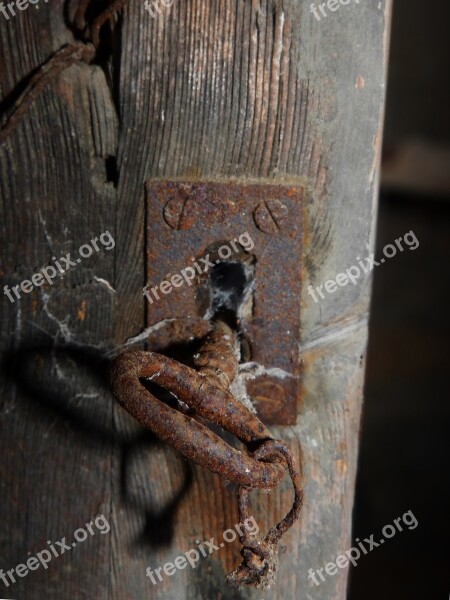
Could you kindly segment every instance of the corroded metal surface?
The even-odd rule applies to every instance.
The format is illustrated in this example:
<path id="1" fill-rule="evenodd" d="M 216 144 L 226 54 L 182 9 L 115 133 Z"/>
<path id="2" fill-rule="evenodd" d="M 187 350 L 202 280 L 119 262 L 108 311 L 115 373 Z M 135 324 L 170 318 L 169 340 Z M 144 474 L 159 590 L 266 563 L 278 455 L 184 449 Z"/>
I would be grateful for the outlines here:
<path id="1" fill-rule="evenodd" d="M 271 489 L 280 483 L 288 471 L 294 486 L 294 503 L 289 513 L 260 540 L 244 530 L 241 535 L 243 563 L 228 576 L 229 583 L 236 586 L 251 585 L 265 590 L 273 583 L 278 562 L 277 546 L 280 539 L 299 517 L 302 500 L 301 478 L 291 452 L 285 443 L 274 439 L 258 417 L 233 396 L 229 389 L 238 372 L 239 347 L 236 332 L 222 320 L 212 322 L 212 330 L 194 358 L 197 371 L 157 353 L 138 351 L 125 352 L 115 360 L 112 370 L 112 390 L 121 405 L 141 423 L 149 428 L 162 440 L 198 464 L 238 484 L 240 523 L 245 523 L 249 516 L 248 494 L 251 489 Z M 178 408 L 172 408 L 149 392 L 141 382 L 141 378 L 149 379 L 174 395 L 179 402 Z M 234 448 L 203 424 L 201 418 L 231 433 L 247 446 L 248 454 Z M 183 404 L 191 410 L 190 414 L 183 413 Z"/>
<path id="2" fill-rule="evenodd" d="M 300 372 L 299 347 L 301 282 L 302 204 L 304 191 L 301 185 L 275 185 L 270 182 L 257 183 L 173 181 L 148 181 L 147 186 L 147 287 L 156 286 L 207 256 L 215 263 L 219 262 L 216 252 L 218 246 L 227 244 L 247 232 L 254 245 L 239 256 L 234 253 L 223 262 L 253 262 L 254 281 L 249 310 L 240 316 L 240 326 L 249 348 L 248 362 L 253 363 L 253 371 L 247 379 L 247 390 L 263 423 L 284 425 L 295 424 L 300 396 Z M 162 324 L 149 336 L 149 348 L 159 352 L 172 344 L 203 336 L 207 330 L 210 273 L 197 273 L 194 279 L 147 303 L 147 325 Z"/>
<path id="3" fill-rule="evenodd" d="M 156 353 L 133 351 L 122 354 L 115 361 L 112 373 L 112 390 L 117 399 L 139 422 L 148 427 L 161 439 L 190 459 L 238 484 L 269 489 L 277 485 L 284 475 L 284 470 L 275 459 L 274 464 L 260 463 L 230 446 L 194 417 L 172 408 L 148 392 L 140 382 L 140 378 L 148 378 L 174 395 L 199 416 L 230 432 L 251 448 L 255 443 L 273 439 L 270 433 L 255 414 L 251 412 L 228 391 L 237 371 L 234 346 L 235 334 L 221 322 L 210 334 L 195 359 L 200 368 L 198 372 L 176 361 Z"/>
<path id="4" fill-rule="evenodd" d="M 262 443 L 252 456 L 255 460 L 262 461 L 273 459 L 281 454 L 285 458 L 290 477 L 294 487 L 294 500 L 292 508 L 283 519 L 269 530 L 261 541 L 249 535 L 245 528 L 239 538 L 243 546 L 241 553 L 244 560 L 240 566 L 228 575 L 227 579 L 230 584 L 236 587 L 240 587 L 244 585 L 252 585 L 260 589 L 269 589 L 274 581 L 278 563 L 277 546 L 281 538 L 286 532 L 299 518 L 303 499 L 303 492 L 301 478 L 294 459 L 287 445 L 283 442 L 276 440 L 271 440 Z M 250 517 L 249 502 L 249 488 L 242 486 L 238 490 L 239 511 L 240 523 L 244 522 Z"/>

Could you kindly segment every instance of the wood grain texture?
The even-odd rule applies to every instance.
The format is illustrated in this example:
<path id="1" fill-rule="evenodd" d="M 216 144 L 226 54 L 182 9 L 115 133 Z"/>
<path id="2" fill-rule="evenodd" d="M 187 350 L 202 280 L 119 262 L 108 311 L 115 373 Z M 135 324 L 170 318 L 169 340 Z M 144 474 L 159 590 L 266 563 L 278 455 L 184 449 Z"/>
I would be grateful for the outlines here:
<path id="1" fill-rule="evenodd" d="M 344 569 L 317 588 L 307 577 L 308 568 L 319 568 L 349 547 L 366 338 L 370 279 L 337 291 L 316 305 L 307 293 L 307 285 L 320 285 L 368 254 L 373 242 L 390 1 L 344 6 L 317 23 L 305 2 L 179 0 L 154 18 L 133 0 L 115 27 L 114 50 L 106 72 L 99 66 L 73 66 L 42 96 L 12 138 L 10 149 L 0 149 L 1 205 L 4 234 L 1 271 L 4 282 L 14 286 L 56 256 L 63 256 L 109 228 L 116 242 L 114 252 L 98 252 L 54 283 L 11 304 L 3 297 L 2 340 L 6 358 L 2 388 L 1 478 L 3 489 L 0 568 L 9 569 L 46 546 L 46 541 L 68 536 L 98 511 L 107 515 L 113 529 L 109 535 L 93 537 L 71 553 L 54 560 L 48 570 L 35 571 L 7 590 L 11 598 L 65 597 L 141 600 L 145 598 L 208 599 L 344 599 L 347 573 Z M 304 403 L 297 426 L 273 432 L 289 442 L 302 463 L 306 495 L 302 521 L 286 537 L 277 586 L 267 594 L 227 589 L 223 577 L 240 560 L 236 542 L 154 587 L 144 573 L 147 566 L 155 568 L 196 546 L 196 540 L 218 538 L 238 521 L 234 491 L 215 476 L 185 462 L 140 429 L 112 400 L 105 381 L 108 352 L 144 329 L 144 181 L 154 177 L 175 177 L 297 180 L 307 184 L 309 195 L 304 217 L 306 233 L 303 257 L 302 352 L 304 367 Z M 1 95 L 6 99 L 16 83 L 70 37 L 61 1 L 23 12 L 12 22 L 1 22 Z M 254 494 L 253 514 L 263 529 L 279 520 L 293 496 L 287 482 L 271 494 Z M 110 173 L 117 162 L 117 181 Z"/>
<path id="2" fill-rule="evenodd" d="M 114 295 L 101 280 L 113 282 L 114 252 L 94 253 L 49 286 L 39 287 L 13 304 L 2 295 L 2 381 L 0 443 L 2 495 L 0 564 L 5 571 L 14 567 L 64 536 L 72 542 L 74 531 L 88 523 L 98 512 L 110 515 L 111 449 L 116 443 L 111 426 L 111 401 L 102 373 L 102 361 L 98 348 L 112 340 Z M 14 286 L 68 252 L 77 257 L 79 247 L 108 229 L 114 235 L 115 189 L 106 180 L 105 157 L 116 152 L 117 123 L 103 73 L 98 67 L 74 66 L 40 97 L 10 140 L 10 149 L 0 149 L 0 173 L 2 237 L 2 283 Z M 15 598 L 90 598 L 94 589 L 109 589 L 110 537 L 99 534 L 54 560 L 47 570 L 41 568 L 6 588 L 1 583 L 1 596 Z M 2 95 L 6 99 L 15 85 L 63 43 L 71 40 L 64 23 L 62 2 L 36 10 L 32 7 L 9 22 L 1 21 Z"/>

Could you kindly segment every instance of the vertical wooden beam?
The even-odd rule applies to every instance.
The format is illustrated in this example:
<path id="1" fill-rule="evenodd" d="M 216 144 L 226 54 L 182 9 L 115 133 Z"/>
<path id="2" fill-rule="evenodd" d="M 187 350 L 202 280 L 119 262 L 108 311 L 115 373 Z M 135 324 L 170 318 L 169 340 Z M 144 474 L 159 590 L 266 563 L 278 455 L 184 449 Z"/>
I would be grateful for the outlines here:
<path id="1" fill-rule="evenodd" d="M 29 556 L 48 548 L 47 541 L 73 540 L 73 533 L 99 512 L 110 518 L 111 459 L 114 442 L 111 401 L 104 378 L 101 348 L 112 342 L 114 303 L 114 252 L 103 249 L 71 268 L 68 272 L 11 302 L 2 293 L 1 304 L 2 380 L 0 442 L 2 494 L 0 540 L 2 549 L 0 568 L 7 570 L 26 562 Z M 115 237 L 115 188 L 108 179 L 105 161 L 117 151 L 117 119 L 103 71 L 99 67 L 73 66 L 40 96 L 9 140 L 9 144 L 0 148 L 0 204 L 2 228 L 2 285 L 16 285 L 68 253 L 76 260 L 79 247 L 107 230 Z M 7 21 L 1 17 L 1 93 L 5 109 L 10 107 L 11 94 L 18 83 L 71 37 L 64 21 L 63 1 L 21 11 Z M 1 597 L 87 597 L 95 589 L 109 590 L 110 535 L 97 535 L 43 567 L 7 587 L 0 583 Z"/>
<path id="2" fill-rule="evenodd" d="M 319 568 L 350 547 L 350 532 L 365 351 L 370 277 L 340 290 L 316 304 L 307 291 L 308 285 L 319 286 L 370 253 L 365 244 L 373 245 L 390 3 L 345 5 L 318 21 L 309 11 L 309 4 L 294 1 L 191 1 L 175 4 L 153 19 L 134 3 L 125 17 L 121 61 L 121 111 L 126 133 L 120 142 L 122 160 L 139 164 L 139 180 L 150 178 L 238 179 L 270 178 L 274 181 L 299 180 L 308 186 L 309 198 L 305 215 L 307 241 L 302 262 L 305 281 L 302 311 L 305 402 L 296 427 L 275 431 L 277 436 L 288 439 L 302 460 L 306 485 L 306 500 L 302 523 L 288 535 L 277 587 L 270 594 L 270 598 L 345 598 L 347 573 L 344 569 L 317 588 L 308 577 L 308 568 Z M 138 590 L 146 566 L 158 567 L 195 545 L 195 540 L 218 536 L 237 521 L 234 493 L 215 477 L 194 467 L 194 482 L 175 516 L 174 536 L 169 546 L 131 555 L 120 542 L 138 534 L 139 526 L 121 517 L 115 525 L 120 532 L 114 554 L 117 564 L 128 564 L 113 585 L 114 598 L 121 598 L 132 586 Z M 154 586 L 147 580 L 151 597 L 201 598 L 206 597 L 238 598 L 257 597 L 250 591 L 233 592 L 223 586 L 223 570 L 229 570 L 238 560 L 236 547 L 223 549 L 195 570 L 184 570 Z M 182 484 L 181 466 L 170 450 L 161 450 L 163 458 L 141 463 L 133 478 L 157 490 L 159 482 L 166 488 L 172 484 L 172 494 Z M 288 506 L 291 494 L 288 486 L 270 495 L 255 495 L 254 512 L 262 528 L 272 524 Z M 283 269 L 281 260 L 273 269 Z"/>
<path id="3" fill-rule="evenodd" d="M 218 538 L 238 521 L 234 493 L 219 478 L 182 462 L 171 450 L 153 444 L 120 409 L 114 408 L 104 380 L 93 380 L 91 371 L 102 374 L 107 349 L 144 329 L 144 182 L 150 178 L 271 179 L 275 182 L 300 181 L 309 188 L 305 214 L 306 242 L 301 260 L 305 282 L 302 303 L 302 351 L 304 370 L 304 404 L 296 427 L 281 428 L 273 433 L 289 441 L 302 461 L 306 493 L 302 522 L 287 535 L 277 584 L 270 598 L 344 599 L 347 573 L 344 569 L 317 587 L 308 578 L 308 568 L 318 569 L 349 547 L 371 277 L 338 290 L 315 304 L 307 286 L 319 286 L 369 254 L 373 242 L 390 9 L 391 1 L 342 5 L 318 22 L 305 3 L 294 0 L 177 0 L 153 19 L 138 0 L 133 0 L 124 12 L 111 65 L 114 87 L 98 66 L 72 67 L 42 96 L 11 140 L 11 149 L 0 148 L 2 215 L 5 233 L 2 273 L 6 283 L 16 284 L 52 258 L 74 250 L 108 228 L 115 237 L 116 251 L 96 254 L 57 282 L 12 304 L 4 297 L 2 344 L 10 371 L 4 384 L 1 453 L 8 458 L 0 467 L 9 492 L 0 510 L 6 526 L 1 533 L 7 569 L 19 563 L 26 552 L 35 552 L 85 523 L 97 510 L 109 515 L 113 532 L 61 558 L 48 570 L 29 575 L 10 590 L 26 600 L 42 594 L 83 597 L 95 592 L 99 598 L 262 598 L 250 590 L 236 592 L 224 586 L 224 573 L 238 562 L 238 544 L 231 544 L 200 562 L 196 569 L 183 569 L 154 587 L 144 573 L 147 566 L 158 567 L 196 545 L 195 540 Z M 22 13 L 11 23 L 2 21 L 1 94 L 5 99 L 16 83 L 69 38 L 61 1 Z M 274 523 L 288 506 L 292 493 L 287 485 L 269 495 L 255 495 L 254 515 L 262 529 Z M 107 177 L 104 163 L 117 156 L 118 188 Z M 72 345 L 72 356 L 60 355 L 56 342 Z M 32 374 L 26 378 L 13 375 L 23 373 L 19 357 Z"/>

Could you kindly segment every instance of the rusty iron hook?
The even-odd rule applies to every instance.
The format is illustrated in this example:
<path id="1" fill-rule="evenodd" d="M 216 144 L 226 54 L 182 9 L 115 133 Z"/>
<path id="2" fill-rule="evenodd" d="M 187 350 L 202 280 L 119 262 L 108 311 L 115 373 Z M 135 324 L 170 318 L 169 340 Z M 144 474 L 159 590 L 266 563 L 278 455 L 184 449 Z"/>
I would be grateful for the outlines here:
<path id="1" fill-rule="evenodd" d="M 135 418 L 161 439 L 196 463 L 238 485 L 239 512 L 241 522 L 248 518 L 249 494 L 250 489 L 271 489 L 278 485 L 288 471 L 294 486 L 295 495 L 293 507 L 283 520 L 271 529 L 262 541 L 245 534 L 241 536 L 243 564 L 227 577 L 232 586 L 251 585 L 266 589 L 273 581 L 277 565 L 276 547 L 281 537 L 298 518 L 302 501 L 301 479 L 291 452 L 285 443 L 274 439 L 265 425 L 232 394 L 229 389 L 238 372 L 239 356 L 237 334 L 223 321 L 217 319 L 194 360 L 197 371 L 165 356 L 153 352 L 129 351 L 116 358 L 112 368 L 112 390 L 119 403 Z M 149 379 L 173 394 L 195 413 L 191 416 L 169 406 L 151 394 L 141 383 L 142 378 Z M 247 448 L 248 455 L 232 447 L 200 421 L 200 418 L 217 425 L 236 436 Z"/>

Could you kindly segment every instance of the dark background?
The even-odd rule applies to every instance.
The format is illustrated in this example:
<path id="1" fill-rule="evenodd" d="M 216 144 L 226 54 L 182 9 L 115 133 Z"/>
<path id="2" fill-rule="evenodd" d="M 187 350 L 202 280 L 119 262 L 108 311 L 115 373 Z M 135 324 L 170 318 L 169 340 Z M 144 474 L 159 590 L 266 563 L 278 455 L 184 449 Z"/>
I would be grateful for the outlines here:
<path id="1" fill-rule="evenodd" d="M 449 530 L 449 394 L 450 282 L 449 273 L 450 243 L 450 3 L 438 0 L 394 0 L 381 193 L 378 219 L 377 254 L 384 246 L 412 229 L 421 243 L 416 251 L 399 254 L 375 270 L 359 466 L 353 537 L 380 539 L 382 527 L 411 509 L 419 523 L 415 530 L 405 530 L 360 560 L 351 573 L 350 599 L 447 599 L 450 591 Z"/>

